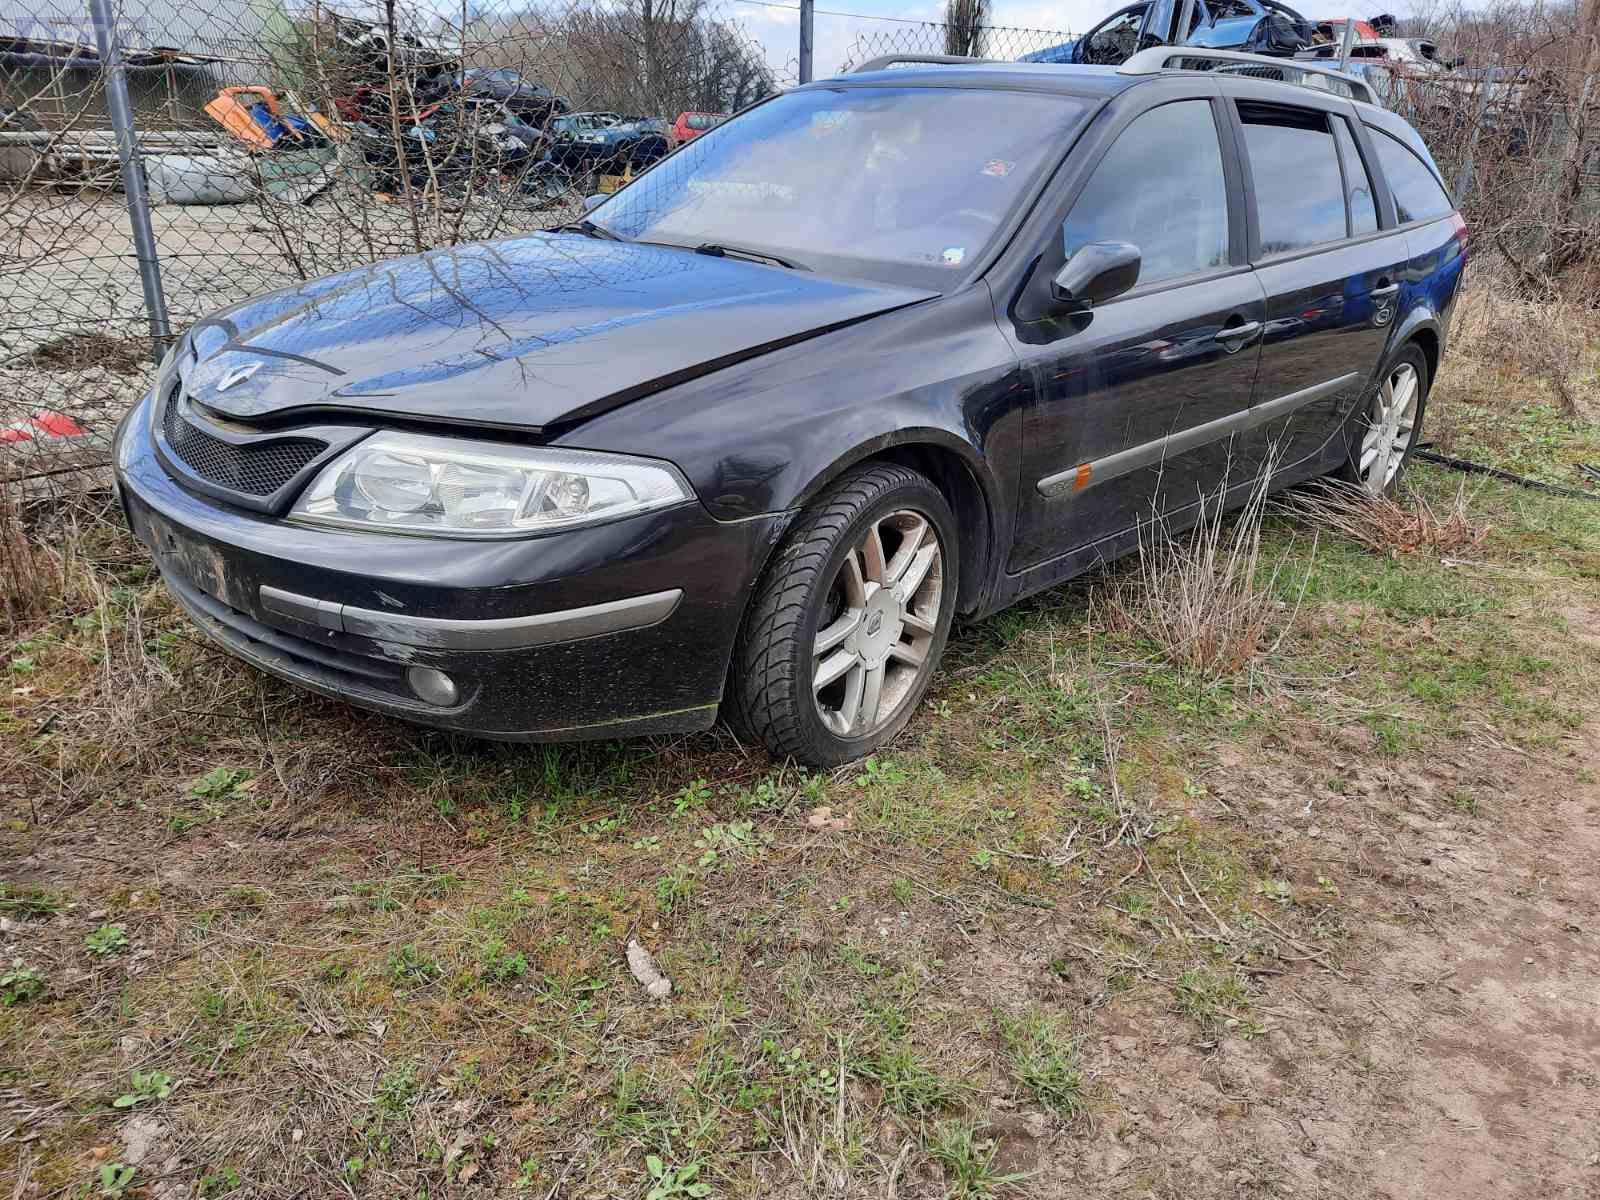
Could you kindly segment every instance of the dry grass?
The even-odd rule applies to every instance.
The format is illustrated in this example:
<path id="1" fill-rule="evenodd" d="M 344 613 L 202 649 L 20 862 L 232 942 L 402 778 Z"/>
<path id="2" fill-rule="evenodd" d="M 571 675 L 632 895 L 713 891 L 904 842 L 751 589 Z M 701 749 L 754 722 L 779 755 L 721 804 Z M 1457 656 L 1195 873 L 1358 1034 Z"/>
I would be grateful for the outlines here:
<path id="1" fill-rule="evenodd" d="M 1581 301 L 1528 299 L 1517 295 L 1496 278 L 1492 265 L 1479 272 L 1479 279 L 1460 301 L 1452 334 L 1457 368 L 1471 365 L 1509 374 L 1553 396 L 1563 415 L 1572 420 L 1591 418 L 1600 404 L 1600 375 L 1596 371 L 1594 350 L 1600 334 L 1592 295 Z"/>
<path id="2" fill-rule="evenodd" d="M 1262 654 L 1267 633 L 1280 622 L 1282 605 L 1277 585 L 1285 564 L 1283 557 L 1266 572 L 1262 564 L 1262 524 L 1272 463 L 1264 468 L 1248 501 L 1233 520 L 1225 520 L 1224 490 L 1202 497 L 1197 524 L 1186 534 L 1174 534 L 1165 519 L 1153 519 L 1142 534 L 1136 568 L 1114 579 L 1106 591 L 1108 624 L 1151 641 L 1170 661 L 1213 678 L 1235 674 Z"/>
<path id="3" fill-rule="evenodd" d="M 43 619 L 63 590 L 62 559 L 49 548 L 29 539 L 18 507 L 0 487 L 0 635 L 8 639 Z"/>
<path id="4" fill-rule="evenodd" d="M 1468 513 L 1468 499 L 1464 480 L 1458 487 L 1448 508 L 1440 511 L 1419 493 L 1407 493 L 1404 500 L 1375 496 L 1354 485 L 1325 480 L 1314 487 L 1290 493 L 1279 502 L 1283 511 L 1316 527 L 1340 533 L 1375 553 L 1390 556 L 1423 552 L 1442 557 L 1477 549 L 1489 534 L 1489 526 L 1475 524 Z"/>

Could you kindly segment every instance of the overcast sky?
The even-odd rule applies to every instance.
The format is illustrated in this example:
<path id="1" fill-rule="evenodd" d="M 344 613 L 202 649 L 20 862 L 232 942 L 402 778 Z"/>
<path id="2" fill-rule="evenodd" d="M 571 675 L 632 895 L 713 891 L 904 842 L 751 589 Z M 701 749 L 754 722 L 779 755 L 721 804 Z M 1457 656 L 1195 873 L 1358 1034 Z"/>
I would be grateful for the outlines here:
<path id="1" fill-rule="evenodd" d="M 815 31 L 815 73 L 818 78 L 834 73 L 842 63 L 862 57 L 856 47 L 877 53 L 933 47 L 913 43 L 918 33 L 901 21 L 939 21 L 945 8 L 941 0 L 819 0 Z M 774 0 L 768 5 L 748 0 L 718 0 L 760 44 L 781 83 L 793 83 L 798 39 L 797 0 Z M 1130 0 L 993 0 L 991 23 L 998 26 L 1078 33 L 1089 28 Z M 1382 10 L 1404 15 L 1409 6 L 1403 2 L 1353 7 L 1349 0 L 1335 0 L 1303 9 L 1306 16 L 1320 19 L 1348 15 L 1369 16 Z M 1004 47 L 1006 58 L 1056 42 L 1056 38 L 1026 39 L 1026 45 Z M 827 15 L 846 11 L 858 16 Z"/>

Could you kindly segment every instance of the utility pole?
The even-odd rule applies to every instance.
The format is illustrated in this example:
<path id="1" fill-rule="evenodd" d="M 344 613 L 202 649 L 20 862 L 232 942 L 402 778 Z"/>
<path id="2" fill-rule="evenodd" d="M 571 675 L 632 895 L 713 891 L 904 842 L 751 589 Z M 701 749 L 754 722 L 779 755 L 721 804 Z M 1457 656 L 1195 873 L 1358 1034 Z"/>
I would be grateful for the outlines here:
<path id="1" fill-rule="evenodd" d="M 814 17 L 814 0 L 800 0 L 798 81 L 802 85 L 811 82 L 813 77 Z"/>

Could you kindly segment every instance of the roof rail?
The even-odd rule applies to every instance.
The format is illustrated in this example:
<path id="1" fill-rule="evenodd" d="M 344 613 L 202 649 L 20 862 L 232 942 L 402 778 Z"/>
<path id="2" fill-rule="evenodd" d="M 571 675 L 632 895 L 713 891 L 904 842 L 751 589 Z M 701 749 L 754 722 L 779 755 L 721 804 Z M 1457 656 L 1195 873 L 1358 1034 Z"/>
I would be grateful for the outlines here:
<path id="1" fill-rule="evenodd" d="M 881 70 L 898 64 L 952 65 L 990 63 L 1002 61 L 993 59 L 968 56 L 937 54 L 890 54 L 871 59 L 850 69 L 850 74 Z"/>
<path id="2" fill-rule="evenodd" d="M 1320 90 L 1378 106 L 1380 101 L 1371 85 L 1357 75 L 1306 60 L 1281 58 L 1235 51 L 1169 45 L 1150 48 L 1136 53 L 1117 69 L 1121 75 L 1149 75 L 1171 70 L 1215 71 L 1252 77 Z"/>

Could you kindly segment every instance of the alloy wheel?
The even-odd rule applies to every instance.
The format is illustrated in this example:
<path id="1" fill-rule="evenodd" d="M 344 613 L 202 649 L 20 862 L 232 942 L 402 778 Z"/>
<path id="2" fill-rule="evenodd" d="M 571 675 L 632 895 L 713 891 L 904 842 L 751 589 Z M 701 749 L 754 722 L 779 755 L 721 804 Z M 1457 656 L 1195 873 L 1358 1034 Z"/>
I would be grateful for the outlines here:
<path id="1" fill-rule="evenodd" d="M 1362 485 L 1376 496 L 1385 493 L 1398 475 L 1410 446 L 1417 419 L 1420 397 L 1420 378 L 1413 364 L 1402 362 L 1395 367 L 1380 389 L 1361 444 L 1358 472 Z"/>
<path id="2" fill-rule="evenodd" d="M 865 737 L 890 722 L 914 693 L 923 674 L 931 668 L 930 656 L 943 598 L 943 550 L 935 527 L 925 516 L 910 510 L 898 510 L 873 520 L 842 561 L 830 586 L 825 608 L 812 648 L 812 692 L 820 719 L 836 736 Z"/>

